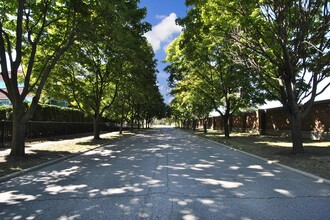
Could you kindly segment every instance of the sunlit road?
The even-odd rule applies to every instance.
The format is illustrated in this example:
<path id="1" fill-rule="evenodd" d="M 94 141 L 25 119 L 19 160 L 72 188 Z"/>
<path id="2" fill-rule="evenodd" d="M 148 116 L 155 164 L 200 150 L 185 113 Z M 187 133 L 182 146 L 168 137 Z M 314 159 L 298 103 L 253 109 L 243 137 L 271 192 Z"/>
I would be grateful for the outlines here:
<path id="1" fill-rule="evenodd" d="M 59 163 L 0 184 L 0 219 L 135 219 L 287 219 L 330 219 L 330 186 L 316 181 L 260 160 L 193 136 L 173 128 L 157 128 L 120 141 L 112 145 L 100 148 Z"/>

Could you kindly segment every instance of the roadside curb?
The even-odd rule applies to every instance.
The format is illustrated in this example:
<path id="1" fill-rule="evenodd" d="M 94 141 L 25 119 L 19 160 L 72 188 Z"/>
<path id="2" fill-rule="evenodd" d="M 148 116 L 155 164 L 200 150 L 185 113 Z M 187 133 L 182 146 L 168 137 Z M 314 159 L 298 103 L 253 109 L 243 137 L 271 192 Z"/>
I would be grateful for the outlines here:
<path id="1" fill-rule="evenodd" d="M 35 166 L 24 169 L 20 171 L 19 171 L 3 176 L 0 177 L 0 183 L 3 182 L 7 181 L 14 178 L 25 174 L 33 171 L 38 170 L 43 168 L 72 158 L 83 154 L 99 148 L 104 147 L 108 145 L 112 144 L 120 140 L 122 140 L 130 137 L 133 135 L 129 135 L 126 137 L 121 137 L 117 139 L 108 142 L 108 143 L 100 145 L 100 146 L 83 151 L 65 156 L 52 160 L 39 164 Z"/>
<path id="2" fill-rule="evenodd" d="M 191 135 L 213 143 L 232 150 L 235 151 L 239 152 L 246 155 L 256 158 L 265 162 L 268 164 L 274 164 L 280 167 L 294 172 L 309 178 L 314 180 L 319 183 L 323 183 L 329 185 L 330 185 L 330 180 L 318 176 L 304 171 L 299 170 L 295 168 L 276 162 L 271 161 L 259 156 L 243 151 L 226 145 L 197 135 L 189 133 L 190 132 L 182 131 Z"/>

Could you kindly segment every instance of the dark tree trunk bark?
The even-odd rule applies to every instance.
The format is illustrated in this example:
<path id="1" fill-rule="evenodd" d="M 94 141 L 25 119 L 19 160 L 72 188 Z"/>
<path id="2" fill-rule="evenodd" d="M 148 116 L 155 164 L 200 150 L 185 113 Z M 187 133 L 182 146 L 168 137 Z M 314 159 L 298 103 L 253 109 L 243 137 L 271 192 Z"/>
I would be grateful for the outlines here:
<path id="1" fill-rule="evenodd" d="M 207 122 L 208 119 L 207 118 L 203 120 L 203 126 L 204 132 L 206 135 L 207 131 L 207 124 L 208 120 Z"/>
<path id="2" fill-rule="evenodd" d="M 24 157 L 25 155 L 25 141 L 26 125 L 26 121 L 22 120 L 22 116 L 17 116 L 13 115 L 13 122 L 11 148 L 10 156 L 13 157 Z"/>
<path id="3" fill-rule="evenodd" d="M 94 135 L 93 139 L 95 140 L 99 140 L 100 138 L 100 129 L 99 124 L 100 118 L 99 116 L 95 116 L 93 121 L 94 123 L 94 128 L 93 135 Z"/>
<path id="4" fill-rule="evenodd" d="M 302 139 L 302 120 L 301 113 L 299 110 L 291 115 L 291 122 L 290 120 L 291 126 L 292 143 L 293 147 L 292 150 L 294 154 L 303 154 L 304 152 L 303 144 Z"/>
<path id="5" fill-rule="evenodd" d="M 121 116 L 120 120 L 119 133 L 120 134 L 124 133 L 123 132 L 123 119 Z"/>
<path id="6" fill-rule="evenodd" d="M 193 119 L 193 129 L 195 132 L 197 124 L 196 119 Z"/>
<path id="7" fill-rule="evenodd" d="M 229 116 L 227 115 L 223 115 L 224 132 L 225 139 L 226 138 L 230 138 L 230 132 L 229 128 L 230 130 L 229 121 Z"/>
<path id="8" fill-rule="evenodd" d="M 122 99 L 121 106 L 121 110 L 120 121 L 119 134 L 121 135 L 123 132 L 123 119 L 124 115 L 123 117 L 124 113 L 124 102 Z"/>
<path id="9" fill-rule="evenodd" d="M 294 91 L 292 89 L 291 82 L 286 82 L 286 87 L 288 92 L 289 91 L 287 96 L 283 95 L 281 96 L 284 97 L 282 101 L 283 106 L 289 120 L 291 128 L 292 151 L 295 154 L 303 154 L 304 152 L 302 136 L 302 116 L 301 109 L 300 109 L 295 97 Z M 286 99 L 289 101 L 286 101 L 285 97 L 289 97 Z"/>
<path id="10" fill-rule="evenodd" d="M 131 124 L 130 129 L 132 132 L 134 128 L 134 118 L 132 118 L 130 124 Z"/>
<path id="11" fill-rule="evenodd" d="M 25 156 L 25 144 L 26 124 L 29 119 L 30 119 L 29 114 L 25 112 L 24 107 L 24 103 L 22 102 L 18 104 L 16 104 L 14 108 L 13 106 L 12 135 L 11 148 L 10 156 L 16 158 Z"/>

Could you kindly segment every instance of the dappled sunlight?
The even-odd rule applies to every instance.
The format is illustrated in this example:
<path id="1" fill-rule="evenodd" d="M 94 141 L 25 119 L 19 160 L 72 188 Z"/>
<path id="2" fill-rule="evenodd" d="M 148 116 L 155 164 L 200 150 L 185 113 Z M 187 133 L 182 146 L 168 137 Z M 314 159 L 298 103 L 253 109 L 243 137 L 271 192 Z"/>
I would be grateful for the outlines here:
<path id="1" fill-rule="evenodd" d="M 113 165 L 109 163 L 108 163 L 101 163 L 100 166 L 103 167 L 109 167 Z"/>
<path id="2" fill-rule="evenodd" d="M 134 186 L 123 186 L 125 187 L 111 188 L 104 190 L 100 191 L 100 194 L 106 196 L 111 195 L 122 194 L 130 192 L 136 193 L 144 191 L 142 190 L 144 189 Z"/>
<path id="3" fill-rule="evenodd" d="M 79 173 L 82 168 L 82 167 L 77 166 L 73 166 L 71 167 L 66 169 L 55 171 L 48 172 L 46 171 L 39 171 L 38 174 L 38 178 L 34 178 L 33 180 L 27 181 L 26 180 L 25 184 L 30 184 L 33 182 L 35 183 L 40 182 L 46 185 L 51 184 L 53 184 L 59 182 L 72 175 Z"/>
<path id="4" fill-rule="evenodd" d="M 186 168 L 177 166 L 167 166 L 161 165 L 157 167 L 157 170 L 161 170 L 165 168 L 175 170 L 186 170 Z"/>
<path id="5" fill-rule="evenodd" d="M 198 160 L 203 163 L 210 164 L 214 165 L 215 163 L 216 162 L 209 161 L 202 159 Z"/>
<path id="6" fill-rule="evenodd" d="M 69 215 L 71 216 L 63 215 L 58 218 L 60 220 L 73 220 L 81 218 L 80 217 L 80 215 L 78 214 L 74 214 L 76 215 Z"/>
<path id="7" fill-rule="evenodd" d="M 142 179 L 144 179 L 144 182 L 140 185 L 144 186 L 151 187 L 160 187 L 164 186 L 163 182 L 160 180 L 154 179 L 150 177 L 144 175 L 140 175 L 138 176 Z"/>
<path id="8" fill-rule="evenodd" d="M 269 172 L 257 172 L 260 176 L 269 177 L 275 177 L 275 175 L 273 173 Z"/>
<path id="9" fill-rule="evenodd" d="M 288 148 L 292 148 L 292 142 L 277 142 L 263 141 L 254 142 L 257 144 L 263 144 L 272 147 L 279 147 Z M 330 141 L 325 141 L 319 142 L 318 141 L 316 145 L 313 141 L 309 141 L 302 144 L 306 147 L 310 147 L 325 148 L 330 147 Z"/>
<path id="10" fill-rule="evenodd" d="M 227 169 L 232 170 L 239 170 L 241 168 L 237 166 L 231 166 Z"/>
<path id="11" fill-rule="evenodd" d="M 187 215 L 183 215 L 182 218 L 184 220 L 197 220 L 200 219 L 195 216 L 191 214 L 185 214 Z"/>
<path id="12" fill-rule="evenodd" d="M 0 203 L 11 205 L 19 204 L 22 202 L 32 201 L 37 199 L 40 195 L 30 195 L 22 194 L 18 191 L 16 190 L 12 190 L 14 191 L 11 191 L 0 193 Z"/>
<path id="13" fill-rule="evenodd" d="M 182 200 L 175 198 L 174 198 L 170 200 L 180 206 L 187 206 L 188 204 L 193 202 L 193 200 L 191 199 L 182 199 Z"/>
<path id="14" fill-rule="evenodd" d="M 278 163 L 280 161 L 278 160 L 268 160 L 267 163 L 270 164 Z"/>
<path id="15" fill-rule="evenodd" d="M 215 203 L 215 201 L 210 199 L 198 199 L 198 202 L 199 200 L 202 204 L 206 205 L 210 205 Z"/>
<path id="16" fill-rule="evenodd" d="M 48 173 L 48 175 L 55 178 L 61 177 L 65 176 L 63 177 L 69 176 L 79 171 L 80 167 L 78 166 L 73 166 L 73 167 L 59 171 L 55 171 Z"/>
<path id="17" fill-rule="evenodd" d="M 78 193 L 79 191 L 80 190 L 87 187 L 87 185 L 85 184 L 82 184 L 78 185 L 67 185 L 63 186 L 55 185 L 48 185 L 45 189 L 44 191 L 52 195 L 54 195 L 62 193 Z"/>
<path id="18" fill-rule="evenodd" d="M 156 147 L 151 148 L 147 148 L 142 151 L 144 151 L 154 153 L 158 151 L 163 151 L 163 150 L 171 147 L 170 145 L 166 144 L 162 144 L 160 145 L 156 145 Z"/>
<path id="19" fill-rule="evenodd" d="M 209 168 L 214 167 L 214 165 L 206 164 L 195 164 L 192 166 L 199 168 Z"/>
<path id="20" fill-rule="evenodd" d="M 157 170 L 161 170 L 165 168 L 173 170 L 188 170 L 203 171 L 208 168 L 212 168 L 216 166 L 209 164 L 192 164 L 180 163 L 182 164 L 177 164 L 174 166 L 159 166 L 158 165 Z"/>
<path id="21" fill-rule="evenodd" d="M 0 210 L 0 219 L 32 219 L 36 218 L 45 219 L 55 218 L 60 219 L 185 219 L 189 220 L 200 219 L 255 219 L 261 209 L 270 210 L 270 203 L 274 201 L 279 202 L 279 207 L 287 206 L 280 204 L 287 198 L 306 198 L 305 194 L 296 188 L 303 187 L 309 194 L 313 190 L 324 196 L 330 196 L 329 189 L 314 181 L 300 183 L 298 177 L 275 165 L 275 161 L 263 161 L 256 158 L 246 157 L 239 152 L 224 148 L 219 145 L 196 138 L 191 138 L 182 132 L 170 131 L 166 132 L 149 130 L 118 143 L 92 150 L 78 157 L 72 158 L 62 163 L 17 179 L 2 186 L 0 193 L 0 204 L 6 206 L 4 210 Z M 57 214 L 53 216 L 48 213 L 53 208 Z M 283 181 L 293 181 L 292 184 L 283 184 Z M 34 204 L 39 204 L 43 209 L 35 208 Z M 269 216 L 261 216 L 260 219 L 268 219 Z"/>
<path id="22" fill-rule="evenodd" d="M 183 220 L 198 220 L 199 218 L 192 213 L 192 210 L 190 210 L 184 209 L 186 210 L 182 210 L 181 213 L 183 214 L 182 217 Z"/>
<path id="23" fill-rule="evenodd" d="M 218 180 L 214 179 L 200 178 L 196 178 L 196 180 L 202 182 L 204 184 L 215 185 L 219 185 L 223 188 L 229 189 L 236 188 L 243 186 L 244 184 L 239 182 L 227 181 Z"/>
<path id="24" fill-rule="evenodd" d="M 312 142 L 306 143 L 304 143 L 304 146 L 309 147 L 313 147 L 311 146 L 315 147 L 324 148 L 328 148 L 326 147 L 330 148 L 330 141 L 323 141 L 321 142 L 317 142 L 317 146 L 316 144 Z"/>
<path id="25" fill-rule="evenodd" d="M 295 197 L 290 191 L 283 189 L 274 189 L 274 191 L 278 193 L 287 197 Z"/>
<path id="26" fill-rule="evenodd" d="M 106 156 L 110 156 L 115 153 L 119 153 L 122 152 L 118 150 L 118 151 L 111 150 L 109 149 L 105 149 L 103 148 L 99 150 L 93 150 L 85 153 L 85 155 L 90 156 L 88 155 L 99 156 L 97 155 L 105 157 Z"/>
<path id="27" fill-rule="evenodd" d="M 88 191 L 88 195 L 91 197 L 95 197 L 95 196 L 99 195 L 100 191 L 99 189 L 93 189 Z"/>
<path id="28" fill-rule="evenodd" d="M 252 169 L 261 170 L 264 168 L 262 166 L 258 165 L 250 165 L 246 168 Z"/>
<path id="29" fill-rule="evenodd" d="M 254 142 L 257 144 L 265 144 L 269 146 L 274 146 L 288 148 L 292 148 L 292 143 L 288 142 L 275 142 L 263 141 Z"/>

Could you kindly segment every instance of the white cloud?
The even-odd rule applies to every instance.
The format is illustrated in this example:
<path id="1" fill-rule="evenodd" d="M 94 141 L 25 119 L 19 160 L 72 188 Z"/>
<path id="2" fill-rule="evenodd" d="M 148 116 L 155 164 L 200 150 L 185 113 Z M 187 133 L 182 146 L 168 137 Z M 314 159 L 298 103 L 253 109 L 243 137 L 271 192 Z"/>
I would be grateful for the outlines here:
<path id="1" fill-rule="evenodd" d="M 175 13 L 171 13 L 170 15 L 162 19 L 160 23 L 151 28 L 153 29 L 144 35 L 152 46 L 155 53 L 157 51 L 161 48 L 162 45 L 168 45 L 174 38 L 174 34 L 178 34 L 182 31 L 182 27 L 176 24 L 175 21 L 177 19 L 177 15 Z"/>
<path id="2" fill-rule="evenodd" d="M 161 20 L 162 19 L 166 18 L 168 16 L 164 15 L 156 15 L 156 18 Z"/>

